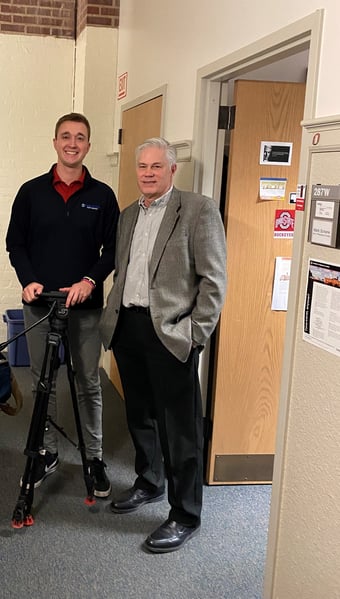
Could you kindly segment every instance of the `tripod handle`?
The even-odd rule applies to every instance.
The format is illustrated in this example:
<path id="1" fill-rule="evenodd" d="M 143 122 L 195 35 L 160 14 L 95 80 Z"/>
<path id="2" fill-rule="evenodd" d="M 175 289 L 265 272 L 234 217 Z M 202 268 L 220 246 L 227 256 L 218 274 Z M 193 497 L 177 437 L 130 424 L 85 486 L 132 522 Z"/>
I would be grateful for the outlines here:
<path id="1" fill-rule="evenodd" d="M 68 310 L 65 306 L 65 301 L 67 297 L 68 293 L 59 291 L 53 291 L 49 292 L 42 292 L 39 297 L 45 299 L 50 308 L 49 312 L 39 320 L 6 341 L 0 344 L 0 353 L 11 343 L 18 339 L 20 337 L 24 335 L 33 328 L 48 318 L 57 310 L 59 318 L 66 318 L 68 314 Z"/>
<path id="2" fill-rule="evenodd" d="M 57 291 L 51 291 L 49 292 L 42 292 L 39 297 L 46 300 L 55 301 L 66 299 L 68 294 L 67 292 Z"/>

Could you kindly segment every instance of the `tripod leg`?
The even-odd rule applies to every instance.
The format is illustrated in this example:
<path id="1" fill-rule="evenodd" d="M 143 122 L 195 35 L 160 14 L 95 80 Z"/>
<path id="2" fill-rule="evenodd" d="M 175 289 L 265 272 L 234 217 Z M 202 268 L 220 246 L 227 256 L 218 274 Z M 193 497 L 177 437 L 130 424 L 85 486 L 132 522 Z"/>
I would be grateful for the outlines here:
<path id="1" fill-rule="evenodd" d="M 31 507 L 33 502 L 34 492 L 34 483 L 32 486 L 24 481 L 34 479 L 35 469 L 35 461 L 33 457 L 28 457 L 26 463 L 25 471 L 22 480 L 22 488 L 26 490 L 21 492 L 14 510 L 11 523 L 13 528 L 19 529 L 25 526 L 30 526 L 34 524 L 34 519 L 31 513 Z"/>
<path id="2" fill-rule="evenodd" d="M 59 334 L 49 333 L 47 337 L 45 353 L 36 395 L 33 412 L 28 435 L 26 447 L 24 452 L 27 457 L 25 470 L 22 478 L 21 489 L 13 514 L 11 523 L 13 528 L 21 528 L 24 526 L 30 526 L 35 522 L 31 513 L 31 508 L 33 503 L 35 475 L 38 457 L 43 445 L 44 430 L 47 414 L 49 396 L 54 375 L 55 370 L 59 367 L 60 362 L 58 352 L 61 338 Z"/>
<path id="3" fill-rule="evenodd" d="M 65 353 L 65 362 L 67 367 L 67 371 L 71 395 L 78 440 L 79 442 L 78 447 L 81 455 L 84 481 L 86 486 L 87 496 L 84 501 L 88 506 L 92 505 L 96 502 L 94 498 L 94 481 L 92 475 L 91 477 L 89 466 L 87 461 L 85 444 L 80 419 L 78 402 L 75 383 L 75 374 L 72 365 L 68 339 L 67 335 L 63 335 L 63 341 Z"/>

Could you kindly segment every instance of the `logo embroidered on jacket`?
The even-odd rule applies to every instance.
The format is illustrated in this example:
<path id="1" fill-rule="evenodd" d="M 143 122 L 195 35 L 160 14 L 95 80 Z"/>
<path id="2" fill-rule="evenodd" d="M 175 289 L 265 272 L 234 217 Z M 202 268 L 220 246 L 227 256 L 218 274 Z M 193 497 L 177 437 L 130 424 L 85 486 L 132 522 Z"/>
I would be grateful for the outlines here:
<path id="1" fill-rule="evenodd" d="M 92 210 L 99 210 L 100 208 L 100 206 L 99 205 L 95 205 L 82 203 L 81 206 L 83 208 L 89 209 Z"/>

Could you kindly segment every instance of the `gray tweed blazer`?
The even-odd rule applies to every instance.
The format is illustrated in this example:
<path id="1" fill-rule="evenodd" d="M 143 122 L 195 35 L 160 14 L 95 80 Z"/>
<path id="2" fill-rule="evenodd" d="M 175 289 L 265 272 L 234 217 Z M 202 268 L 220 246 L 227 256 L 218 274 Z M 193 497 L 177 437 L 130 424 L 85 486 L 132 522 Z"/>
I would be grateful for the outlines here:
<path id="1" fill-rule="evenodd" d="M 173 188 L 154 246 L 149 268 L 149 303 L 151 316 L 156 333 L 164 346 L 182 362 L 187 361 L 193 342 L 203 347 L 216 326 L 224 301 L 226 289 L 226 253 L 225 232 L 218 207 L 212 199 L 195 193 L 181 191 Z M 121 305 L 131 244 L 139 209 L 138 200 L 121 212 L 119 219 L 116 250 L 116 263 L 113 279 L 113 285 L 107 300 L 100 323 L 100 331 L 105 349 L 109 348 L 116 326 Z"/>

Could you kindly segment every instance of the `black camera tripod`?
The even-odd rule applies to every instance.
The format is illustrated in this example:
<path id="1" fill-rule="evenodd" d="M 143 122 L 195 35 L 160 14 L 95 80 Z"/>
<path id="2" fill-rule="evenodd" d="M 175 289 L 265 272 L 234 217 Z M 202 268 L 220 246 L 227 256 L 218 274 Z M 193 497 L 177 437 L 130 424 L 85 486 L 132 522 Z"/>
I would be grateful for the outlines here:
<path id="1" fill-rule="evenodd" d="M 88 505 L 92 505 L 96 502 L 93 496 L 94 486 L 94 481 L 90 473 L 86 457 L 85 446 L 81 425 L 75 385 L 75 374 L 73 369 L 67 332 L 68 309 L 65 304 L 67 293 L 57 292 L 42 293 L 40 297 L 46 300 L 50 308 L 48 314 L 24 331 L 7 342 L 6 345 L 35 326 L 48 318 L 50 325 L 50 330 L 46 338 L 46 347 L 35 399 L 34 406 L 26 446 L 24 453 L 27 457 L 26 465 L 22 479 L 21 490 L 13 514 L 11 523 L 13 528 L 17 529 L 35 524 L 31 511 L 34 495 L 34 484 L 37 459 L 43 448 L 43 440 L 46 421 L 50 421 L 52 425 L 68 439 L 67 435 L 47 416 L 48 402 L 55 373 L 60 365 L 60 348 L 62 343 L 64 347 L 65 360 L 71 395 L 78 440 L 78 448 L 82 458 L 83 473 L 87 494 L 84 502 Z"/>

